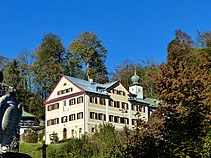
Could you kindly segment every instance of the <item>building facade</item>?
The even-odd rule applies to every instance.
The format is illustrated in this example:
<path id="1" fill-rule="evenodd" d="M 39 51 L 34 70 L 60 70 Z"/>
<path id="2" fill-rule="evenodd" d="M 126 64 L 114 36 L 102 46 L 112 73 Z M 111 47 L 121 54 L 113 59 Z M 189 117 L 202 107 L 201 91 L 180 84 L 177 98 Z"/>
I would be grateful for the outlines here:
<path id="1" fill-rule="evenodd" d="M 89 134 L 95 131 L 96 127 L 104 123 L 109 123 L 113 124 L 117 128 L 122 128 L 126 126 L 131 129 L 135 124 L 138 117 L 143 119 L 147 121 L 149 117 L 150 110 L 149 109 L 149 103 L 143 100 L 143 88 L 138 83 L 140 78 L 135 74 L 131 79 L 133 83 L 128 90 L 121 82 L 117 81 L 105 84 L 101 84 L 93 82 L 93 80 L 88 81 L 80 79 L 67 76 L 62 76 L 58 83 L 47 99 L 44 102 L 45 106 L 46 120 L 45 126 L 46 132 L 46 143 L 49 144 L 51 135 L 56 133 L 59 139 L 60 140 L 67 139 L 73 137 L 79 137 L 83 134 Z"/>

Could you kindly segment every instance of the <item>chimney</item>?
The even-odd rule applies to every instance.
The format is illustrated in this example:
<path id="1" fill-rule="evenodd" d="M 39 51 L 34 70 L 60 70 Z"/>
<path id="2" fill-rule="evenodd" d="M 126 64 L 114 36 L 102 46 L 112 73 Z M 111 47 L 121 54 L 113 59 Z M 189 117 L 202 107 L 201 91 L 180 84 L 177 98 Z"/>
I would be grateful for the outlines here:
<path id="1" fill-rule="evenodd" d="M 89 78 L 89 81 L 92 85 L 93 83 L 93 79 Z"/>

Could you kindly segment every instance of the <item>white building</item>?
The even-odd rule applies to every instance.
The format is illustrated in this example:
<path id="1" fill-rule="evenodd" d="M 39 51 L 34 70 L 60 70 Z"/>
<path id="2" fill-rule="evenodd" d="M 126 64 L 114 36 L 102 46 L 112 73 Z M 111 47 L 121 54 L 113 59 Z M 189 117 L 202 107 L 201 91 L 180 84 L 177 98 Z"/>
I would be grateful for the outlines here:
<path id="1" fill-rule="evenodd" d="M 138 83 L 140 79 L 135 73 L 131 79 L 133 83 L 128 90 L 121 82 L 117 81 L 105 84 L 101 84 L 93 82 L 67 76 L 62 76 L 53 90 L 49 96 L 44 102 L 45 105 L 46 119 L 45 127 L 46 131 L 46 143 L 49 144 L 50 142 L 50 135 L 55 132 L 60 140 L 66 139 L 72 137 L 80 137 L 81 134 L 88 134 L 94 132 L 96 128 L 99 124 L 107 123 L 111 123 L 117 128 L 122 128 L 126 126 L 131 129 L 136 123 L 137 117 L 137 112 L 139 113 L 138 117 L 140 117 L 145 120 L 148 120 L 150 112 L 149 107 L 149 103 L 143 100 L 143 87 L 140 85 Z"/>

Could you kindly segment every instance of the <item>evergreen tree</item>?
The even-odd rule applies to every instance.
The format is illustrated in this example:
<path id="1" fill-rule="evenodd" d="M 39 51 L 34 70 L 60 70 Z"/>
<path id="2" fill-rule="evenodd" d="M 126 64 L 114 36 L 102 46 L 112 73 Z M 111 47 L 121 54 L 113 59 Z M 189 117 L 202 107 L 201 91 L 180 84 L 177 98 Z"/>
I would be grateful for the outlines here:
<path id="1" fill-rule="evenodd" d="M 37 91 L 41 96 L 44 100 L 47 97 L 52 89 L 58 81 L 58 80 L 61 76 L 63 72 L 63 59 L 65 52 L 65 50 L 61 40 L 57 35 L 53 34 L 49 34 L 45 35 L 40 46 L 36 49 L 36 59 L 33 65 L 33 69 L 35 77 L 33 81 L 34 81 L 34 86 L 36 87 Z"/>
<path id="2" fill-rule="evenodd" d="M 16 60 L 14 60 L 14 61 L 10 63 L 7 67 L 4 68 L 4 81 L 7 85 L 11 86 L 16 89 L 19 86 L 21 86 L 21 79 L 20 75 L 19 62 Z"/>

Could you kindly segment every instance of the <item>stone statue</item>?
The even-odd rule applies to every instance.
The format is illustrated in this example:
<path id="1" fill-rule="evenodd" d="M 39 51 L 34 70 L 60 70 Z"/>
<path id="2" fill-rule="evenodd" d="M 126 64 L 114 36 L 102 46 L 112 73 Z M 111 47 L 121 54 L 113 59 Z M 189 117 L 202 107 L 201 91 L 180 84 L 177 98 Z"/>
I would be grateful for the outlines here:
<path id="1" fill-rule="evenodd" d="M 1 71 L 0 72 L 0 155 L 1 153 L 12 152 L 17 152 L 18 140 L 19 139 L 17 135 L 18 135 L 19 129 L 18 131 L 18 126 L 21 118 L 22 112 L 22 107 L 16 99 L 15 92 L 17 91 L 11 87 L 7 86 L 7 85 L 2 83 L 3 79 L 3 75 Z"/>

